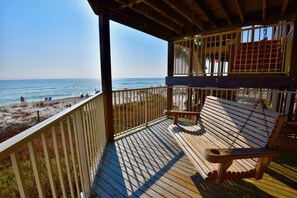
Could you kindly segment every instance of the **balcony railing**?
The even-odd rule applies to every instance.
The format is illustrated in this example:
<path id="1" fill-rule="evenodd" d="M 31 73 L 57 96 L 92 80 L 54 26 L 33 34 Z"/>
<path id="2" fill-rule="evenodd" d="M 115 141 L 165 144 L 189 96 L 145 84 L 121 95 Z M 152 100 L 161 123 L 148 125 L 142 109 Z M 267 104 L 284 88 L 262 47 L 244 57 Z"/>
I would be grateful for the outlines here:
<path id="1" fill-rule="evenodd" d="M 242 103 L 253 105 L 259 100 L 260 89 L 242 89 L 244 88 L 237 89 L 215 88 L 202 88 L 180 87 L 173 87 L 173 103 L 172 109 L 178 110 L 189 111 L 200 111 L 203 105 L 206 96 L 210 95 Z M 297 102 L 296 91 L 283 91 L 263 89 L 262 92 L 262 97 L 266 104 L 267 108 L 273 111 L 281 113 L 287 117 L 289 116 L 293 117 L 296 116 Z M 294 103 L 293 108 L 290 104 L 293 99 Z M 289 115 L 291 111 L 291 115 Z"/>
<path id="2" fill-rule="evenodd" d="M 26 197 L 43 197 L 47 196 L 54 197 L 62 196 L 81 197 L 87 196 L 93 183 L 100 160 L 106 144 L 106 136 L 104 110 L 104 96 L 101 92 L 101 94 L 93 96 L 82 102 L 46 120 L 0 144 L 0 158 L 1 162 L 0 177 L 1 187 L 0 192 L 0 196 L 3 197 L 12 195 Z M 163 112 L 167 107 L 167 91 L 168 87 L 157 87 L 153 88 L 113 91 L 114 136 L 123 134 L 137 128 L 144 126 L 163 117 Z M 173 87 L 172 96 L 173 109 L 184 110 L 199 111 L 202 106 L 207 95 L 211 95 L 253 105 L 259 97 L 259 89 L 233 89 L 203 88 Z M 280 112 L 287 115 L 290 110 L 290 103 L 297 92 L 268 90 L 263 90 L 263 97 L 269 109 Z M 296 99 L 294 107 L 296 109 Z"/>
<path id="3" fill-rule="evenodd" d="M 258 74 L 262 73 L 273 74 L 288 74 L 290 70 L 290 64 L 292 48 L 293 32 L 293 22 L 283 22 L 281 23 L 264 26 L 258 26 L 246 27 L 232 31 L 206 35 L 199 35 L 193 38 L 188 38 L 174 42 L 175 47 L 174 50 L 174 75 L 210 76 L 224 76 L 232 74 Z"/>
<path id="4" fill-rule="evenodd" d="M 84 101 L 40 123 L 0 144 L 1 175 L 0 180 L 2 188 L 0 191 L 0 197 L 9 197 L 13 195 L 25 197 L 43 197 L 47 196 L 54 197 L 70 197 L 78 197 L 85 196 L 90 192 L 90 188 L 97 170 L 98 165 L 106 143 L 105 124 L 104 117 L 103 94 L 99 94 L 91 97 Z"/>
<path id="5" fill-rule="evenodd" d="M 113 105 L 114 127 L 114 134 L 119 135 L 132 130 L 143 126 L 147 126 L 150 122 L 154 121 L 163 117 L 163 112 L 166 108 L 167 102 L 167 87 L 156 87 L 152 88 L 138 89 L 125 90 L 113 91 Z"/>

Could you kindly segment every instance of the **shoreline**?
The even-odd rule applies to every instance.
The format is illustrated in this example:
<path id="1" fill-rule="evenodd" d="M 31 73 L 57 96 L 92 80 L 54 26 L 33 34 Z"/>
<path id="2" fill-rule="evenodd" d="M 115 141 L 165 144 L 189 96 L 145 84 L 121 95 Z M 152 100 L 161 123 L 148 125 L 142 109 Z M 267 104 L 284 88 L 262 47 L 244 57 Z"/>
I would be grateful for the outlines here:
<path id="1" fill-rule="evenodd" d="M 80 98 L 82 97 L 69 97 L 65 98 L 44 101 L 26 102 L 22 102 L 4 105 L 0 106 L 0 143 L 27 129 L 44 120 L 72 106 L 77 103 L 86 99 L 86 97 Z"/>

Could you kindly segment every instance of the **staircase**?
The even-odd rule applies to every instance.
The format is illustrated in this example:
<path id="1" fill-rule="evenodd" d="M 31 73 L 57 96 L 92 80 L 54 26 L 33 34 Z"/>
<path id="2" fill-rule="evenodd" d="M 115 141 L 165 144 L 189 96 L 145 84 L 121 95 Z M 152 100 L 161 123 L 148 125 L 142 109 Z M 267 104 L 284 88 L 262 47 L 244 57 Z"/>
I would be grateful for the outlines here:
<path id="1" fill-rule="evenodd" d="M 281 44 L 280 40 L 262 40 L 264 41 L 251 42 L 241 43 L 238 50 L 236 57 L 235 63 L 231 69 L 231 72 L 236 73 L 271 73 L 282 72 L 282 51 Z"/>

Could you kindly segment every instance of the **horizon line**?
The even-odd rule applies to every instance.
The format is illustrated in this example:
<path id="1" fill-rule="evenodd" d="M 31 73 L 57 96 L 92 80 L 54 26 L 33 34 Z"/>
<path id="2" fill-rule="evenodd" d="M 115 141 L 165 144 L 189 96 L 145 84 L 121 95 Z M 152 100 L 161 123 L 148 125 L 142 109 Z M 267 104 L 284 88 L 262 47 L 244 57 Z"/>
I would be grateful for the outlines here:
<path id="1" fill-rule="evenodd" d="M 18 80 L 79 80 L 77 79 L 85 80 L 83 79 L 88 80 L 101 80 L 101 78 L 20 78 L 18 79 L 0 79 L 0 81 Z M 166 76 L 162 77 L 122 77 L 112 78 L 112 80 L 115 79 L 156 79 L 165 78 Z"/>

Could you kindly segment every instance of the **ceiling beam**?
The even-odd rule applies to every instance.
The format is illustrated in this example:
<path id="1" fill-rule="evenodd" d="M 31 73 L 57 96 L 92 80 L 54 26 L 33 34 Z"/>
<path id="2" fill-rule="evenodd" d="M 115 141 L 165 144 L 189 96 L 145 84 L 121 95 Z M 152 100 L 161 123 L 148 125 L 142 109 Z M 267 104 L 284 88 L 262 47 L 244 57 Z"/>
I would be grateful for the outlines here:
<path id="1" fill-rule="evenodd" d="M 122 2 L 122 6 L 121 4 L 118 8 L 119 10 L 122 9 L 126 8 L 127 7 L 131 7 L 138 4 L 142 2 L 142 0 L 125 0 L 120 2 Z"/>
<path id="2" fill-rule="evenodd" d="M 217 0 L 217 2 L 219 5 L 219 6 L 223 12 L 223 13 L 229 24 L 230 25 L 232 25 L 232 21 L 230 12 L 226 6 L 225 2 L 222 1 L 224 0 Z"/>
<path id="3" fill-rule="evenodd" d="M 266 8 L 267 4 L 266 6 L 266 0 L 263 0 L 263 2 L 262 6 L 263 4 L 262 9 L 263 7 L 262 14 L 262 18 L 264 22 L 266 18 Z"/>
<path id="4" fill-rule="evenodd" d="M 192 14 L 191 10 L 181 1 L 171 0 L 162 0 L 165 2 L 175 10 L 181 15 L 184 17 L 194 25 L 198 27 L 200 30 L 204 30 L 204 26 L 202 22 L 201 22 L 199 18 L 196 14 Z"/>
<path id="5" fill-rule="evenodd" d="M 173 21 L 177 24 L 182 27 L 185 27 L 185 22 L 181 18 L 177 16 L 171 8 L 165 5 L 162 1 L 156 0 L 143 0 L 143 2 L 149 6 L 157 11 L 165 17 L 166 17 Z"/>
<path id="6" fill-rule="evenodd" d="M 138 4 L 137 2 L 136 4 L 136 0 L 133 0 L 134 3 L 132 4 L 127 4 L 127 0 L 114 0 L 121 5 L 118 7 L 123 7 L 126 9 L 130 9 L 136 12 L 137 12 L 145 17 L 150 19 L 163 26 L 179 34 L 183 32 L 182 31 L 180 27 L 177 26 L 179 25 L 174 24 L 174 22 L 163 17 L 157 12 L 153 9 L 152 9 L 147 6 L 142 1 L 140 4 L 139 0 L 137 0 Z"/>
<path id="7" fill-rule="evenodd" d="M 287 8 L 289 1 L 290 0 L 283 0 L 282 8 L 281 13 L 281 17 L 283 17 Z"/>
<path id="8" fill-rule="evenodd" d="M 244 14 L 242 6 L 240 1 L 239 0 L 235 0 L 235 4 L 240 17 L 242 23 L 244 23 Z"/>
<path id="9" fill-rule="evenodd" d="M 216 18 L 211 10 L 205 3 L 203 0 L 194 0 L 194 1 L 199 8 L 201 9 L 204 14 L 214 26 L 215 28 L 218 27 L 218 23 Z"/>
<path id="10" fill-rule="evenodd" d="M 138 4 L 130 8 L 138 12 L 143 15 L 144 15 L 148 18 L 149 18 L 159 24 L 166 27 L 171 30 L 179 34 L 182 33 L 182 29 L 173 21 L 168 19 L 169 18 L 164 17 L 158 12 L 151 8 L 147 6 L 144 6 L 147 4 Z"/>

